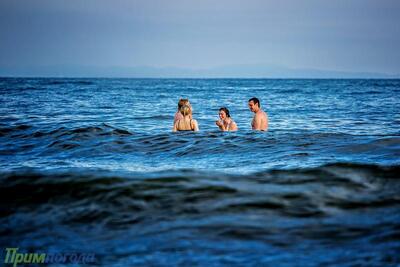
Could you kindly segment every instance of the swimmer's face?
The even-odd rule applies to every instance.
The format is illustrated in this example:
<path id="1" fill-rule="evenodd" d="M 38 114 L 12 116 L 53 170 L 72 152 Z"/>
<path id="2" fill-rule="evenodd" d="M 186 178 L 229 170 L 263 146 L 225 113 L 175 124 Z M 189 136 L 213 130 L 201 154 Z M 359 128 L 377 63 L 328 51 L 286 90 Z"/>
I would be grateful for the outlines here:
<path id="1" fill-rule="evenodd" d="M 219 110 L 219 116 L 221 120 L 224 120 L 226 118 L 226 114 L 225 111 L 221 110 L 220 112 Z"/>
<path id="2" fill-rule="evenodd" d="M 249 101 L 248 104 L 250 111 L 255 112 L 256 112 L 258 108 L 258 104 L 255 104 L 254 101 Z"/>

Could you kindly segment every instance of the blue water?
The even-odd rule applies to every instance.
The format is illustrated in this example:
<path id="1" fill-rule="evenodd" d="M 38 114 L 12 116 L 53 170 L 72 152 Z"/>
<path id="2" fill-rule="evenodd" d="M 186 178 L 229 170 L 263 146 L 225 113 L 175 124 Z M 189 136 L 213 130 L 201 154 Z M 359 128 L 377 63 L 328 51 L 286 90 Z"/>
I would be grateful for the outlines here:
<path id="1" fill-rule="evenodd" d="M 97 264 L 111 266 L 192 266 L 263 266 L 352 266 L 356 265 L 397 266 L 400 262 L 400 182 L 399 178 L 400 150 L 400 80 L 174 79 L 48 79 L 2 78 L 0 84 L 0 244 L 2 248 L 17 246 L 26 251 L 64 252 L 69 251 L 95 252 L 97 256 Z M 189 98 L 200 128 L 198 133 L 171 133 L 173 118 L 179 98 Z M 250 124 L 253 115 L 248 109 L 246 100 L 255 96 L 261 100 L 261 107 L 269 113 L 269 132 L 252 132 Z M 239 132 L 220 132 L 215 124 L 221 106 L 228 107 L 239 128 Z"/>

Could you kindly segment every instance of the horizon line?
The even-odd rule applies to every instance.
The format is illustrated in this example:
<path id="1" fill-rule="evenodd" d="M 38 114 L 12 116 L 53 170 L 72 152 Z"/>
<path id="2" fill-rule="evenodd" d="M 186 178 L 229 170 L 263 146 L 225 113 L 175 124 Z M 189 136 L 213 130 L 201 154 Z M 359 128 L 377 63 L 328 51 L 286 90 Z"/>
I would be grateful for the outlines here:
<path id="1" fill-rule="evenodd" d="M 24 75 L 20 76 L 16 75 L 15 76 L 11 75 L 5 75 L 7 76 L 0 75 L 0 79 L 15 78 L 22 78 L 45 79 L 286 79 L 301 80 L 305 79 L 326 80 L 332 79 L 339 80 L 369 80 L 367 79 L 374 80 L 396 80 L 400 79 L 400 75 L 393 77 L 332 77 L 281 77 L 224 77 L 155 77 L 157 76 L 151 77 L 139 77 L 117 76 L 28 76 Z"/>

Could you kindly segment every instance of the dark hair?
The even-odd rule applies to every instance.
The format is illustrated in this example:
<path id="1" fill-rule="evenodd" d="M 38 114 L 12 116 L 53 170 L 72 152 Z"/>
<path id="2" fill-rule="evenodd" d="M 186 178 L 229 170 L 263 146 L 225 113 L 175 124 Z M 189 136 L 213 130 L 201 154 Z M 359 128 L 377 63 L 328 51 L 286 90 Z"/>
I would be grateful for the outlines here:
<path id="1" fill-rule="evenodd" d="M 222 107 L 218 110 L 220 111 L 224 111 L 227 117 L 230 118 L 230 114 L 228 109 L 226 107 Z"/>
<path id="2" fill-rule="evenodd" d="M 178 109 L 181 109 L 181 107 L 188 104 L 189 100 L 187 99 L 180 99 L 178 103 Z"/>
<path id="3" fill-rule="evenodd" d="M 255 103 L 253 104 L 258 104 L 259 108 L 260 106 L 260 102 L 258 98 L 254 97 L 250 99 L 249 100 L 248 102 L 252 101 Z"/>

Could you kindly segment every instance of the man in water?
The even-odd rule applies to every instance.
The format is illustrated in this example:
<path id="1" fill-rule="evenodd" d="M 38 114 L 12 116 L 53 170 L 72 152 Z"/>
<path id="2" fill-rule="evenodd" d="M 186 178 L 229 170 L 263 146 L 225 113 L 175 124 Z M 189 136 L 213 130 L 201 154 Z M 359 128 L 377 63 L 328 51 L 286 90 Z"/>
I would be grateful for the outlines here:
<path id="1" fill-rule="evenodd" d="M 254 97 L 249 100 L 248 103 L 250 111 L 254 112 L 255 114 L 252 121 L 251 125 L 253 130 L 257 130 L 266 131 L 268 130 L 268 117 L 266 113 L 261 108 L 259 99 Z"/>

